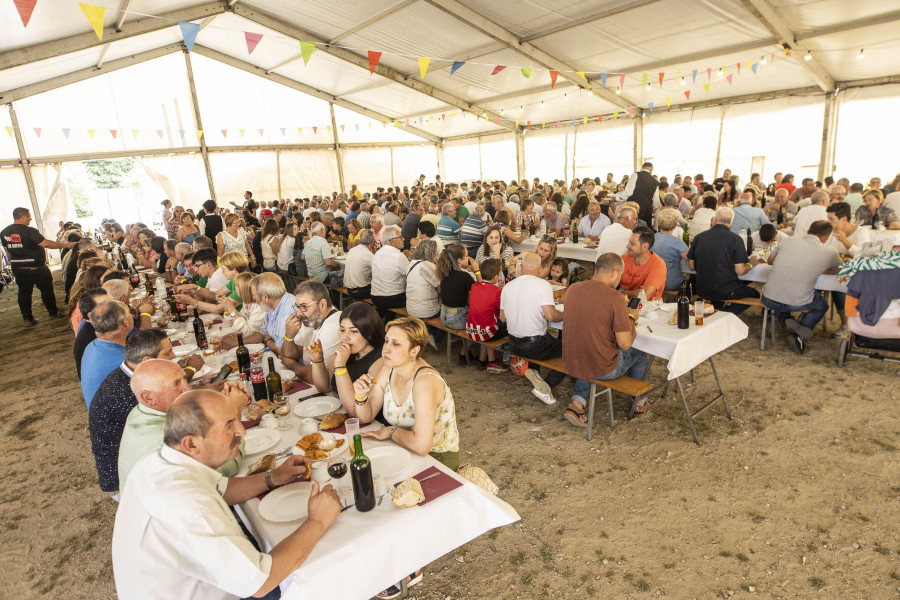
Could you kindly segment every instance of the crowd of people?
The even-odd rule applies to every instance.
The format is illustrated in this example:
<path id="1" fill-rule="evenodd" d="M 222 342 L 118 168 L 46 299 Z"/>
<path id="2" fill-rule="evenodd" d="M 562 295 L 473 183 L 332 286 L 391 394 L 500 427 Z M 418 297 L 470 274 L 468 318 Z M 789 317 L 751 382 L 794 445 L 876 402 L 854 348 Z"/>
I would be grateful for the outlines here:
<path id="1" fill-rule="evenodd" d="M 267 554 L 244 535 L 228 507 L 292 480 L 309 467 L 305 458 L 294 457 L 270 473 L 237 478 L 244 449 L 240 411 L 249 393 L 240 384 L 195 377 L 204 360 L 197 354 L 176 365 L 171 341 L 152 321 L 158 306 L 151 295 L 132 300 L 133 269 L 147 270 L 173 288 L 177 302 L 226 317 L 235 333 L 222 339 L 222 348 L 260 342 L 299 378 L 338 397 L 349 415 L 382 425 L 365 435 L 394 442 L 418 455 L 429 454 L 452 470 L 459 467 L 460 443 L 452 391 L 423 354 L 442 340 L 446 329 L 466 331 L 458 361 L 499 376 L 509 370 L 510 356 L 536 360 L 562 358 L 576 385 L 563 417 L 575 427 L 587 427 L 585 407 L 592 379 L 647 378 L 648 356 L 633 347 L 639 310 L 627 304 L 634 296 L 650 302 L 688 289 L 725 311 L 740 314 L 747 306 L 732 301 L 759 297 L 761 292 L 739 278 L 762 261 L 774 266 L 760 297 L 786 328 L 790 350 L 802 354 L 827 306 L 814 281 L 864 254 L 873 229 L 900 229 L 900 175 L 884 188 L 876 177 L 867 186 L 829 178 L 822 182 L 779 174 L 768 184 L 754 173 L 745 185 L 728 170 L 708 184 L 703 176 L 656 177 L 651 163 L 617 182 L 613 177 L 547 182 L 535 180 L 425 184 L 424 174 L 412 186 L 332 194 L 292 200 L 256 201 L 250 191 L 226 208 L 209 199 L 196 211 L 164 201 L 161 227 L 105 221 L 93 232 L 75 223 L 61 223 L 54 242 L 30 227 L 31 211 L 17 207 L 12 224 L 0 233 L 19 287 L 19 304 L 26 327 L 34 325 L 31 293 L 36 285 L 50 317 L 68 317 L 73 333 L 73 354 L 85 404 L 100 488 L 120 503 L 113 541 L 113 562 L 120 595 L 130 597 L 129 589 L 158 589 L 174 597 L 260 596 L 271 593 L 301 563 L 341 510 L 334 490 L 313 488 L 307 522 Z M 552 406 L 564 373 L 525 369 L 536 399 Z M 596 261 L 584 266 L 558 257 L 558 245 L 570 235 L 597 249 Z M 67 309 L 57 307 L 45 250 L 59 248 Z M 831 294 L 843 322 L 844 294 Z M 634 415 L 645 415 L 651 406 L 641 397 Z M 566 289 L 564 312 L 556 308 L 560 289 Z M 171 547 L 172 539 L 186 540 L 183 551 Z M 340 311 L 342 292 L 353 302 Z M 547 326 L 563 322 L 561 336 Z M 389 317 L 394 309 L 405 309 L 402 318 Z M 506 338 L 506 346 L 481 345 Z"/>

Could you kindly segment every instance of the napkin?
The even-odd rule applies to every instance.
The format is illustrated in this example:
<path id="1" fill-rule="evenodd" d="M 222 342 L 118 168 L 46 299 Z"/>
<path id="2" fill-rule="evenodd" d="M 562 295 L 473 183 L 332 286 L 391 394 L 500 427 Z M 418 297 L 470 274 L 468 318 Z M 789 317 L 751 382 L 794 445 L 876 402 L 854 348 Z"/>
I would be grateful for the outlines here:
<path id="1" fill-rule="evenodd" d="M 260 422 L 260 418 L 255 420 L 242 420 L 242 424 L 244 427 L 246 429 L 258 426 Z"/>
<path id="2" fill-rule="evenodd" d="M 346 427 L 344 423 L 338 427 L 328 431 L 332 433 L 341 434 L 346 434 Z M 361 430 L 371 424 L 371 422 L 367 423 L 361 423 L 359 427 L 360 427 L 360 431 Z M 349 440 L 349 441 L 352 446 L 352 440 Z"/>
<path id="3" fill-rule="evenodd" d="M 426 481 L 420 481 L 426 499 L 418 504 L 421 506 L 426 504 L 447 493 L 457 488 L 462 486 L 462 483 L 435 467 L 431 467 L 413 476 L 415 479 L 419 480 L 435 473 L 441 474 Z M 398 486 L 401 483 L 397 483 L 394 487 Z"/>
<path id="4" fill-rule="evenodd" d="M 182 342 L 179 340 L 173 340 L 175 341 L 171 341 L 171 343 L 172 347 L 176 347 L 182 345 Z"/>
<path id="5" fill-rule="evenodd" d="M 313 386 L 299 379 L 295 379 L 292 387 L 288 390 L 287 395 L 291 395 L 295 393 L 309 389 Z"/>

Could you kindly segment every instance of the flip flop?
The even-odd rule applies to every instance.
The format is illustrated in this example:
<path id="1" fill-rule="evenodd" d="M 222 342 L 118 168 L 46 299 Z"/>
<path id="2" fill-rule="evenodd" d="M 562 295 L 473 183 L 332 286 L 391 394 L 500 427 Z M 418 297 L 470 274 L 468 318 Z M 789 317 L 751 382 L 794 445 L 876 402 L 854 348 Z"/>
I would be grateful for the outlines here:
<path id="1" fill-rule="evenodd" d="M 564 415 L 565 419 L 573 425 L 577 427 L 586 428 L 587 426 L 587 416 L 583 413 L 578 413 L 571 408 L 565 408 Z"/>
<path id="2" fill-rule="evenodd" d="M 641 417 L 647 414 L 651 407 L 649 400 L 635 406 L 633 417 L 636 418 Z"/>

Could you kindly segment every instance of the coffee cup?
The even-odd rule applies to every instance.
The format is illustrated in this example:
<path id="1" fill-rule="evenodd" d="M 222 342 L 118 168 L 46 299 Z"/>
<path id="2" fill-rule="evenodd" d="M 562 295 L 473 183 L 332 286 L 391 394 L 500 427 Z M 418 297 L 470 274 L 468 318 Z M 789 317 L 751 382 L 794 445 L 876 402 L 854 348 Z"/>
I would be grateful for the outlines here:
<path id="1" fill-rule="evenodd" d="M 301 419 L 299 427 L 299 432 L 301 436 L 309 435 L 309 434 L 317 432 L 319 428 L 318 423 L 315 419 L 309 417 Z"/>
<path id="2" fill-rule="evenodd" d="M 269 413 L 262 416 L 260 422 L 260 427 L 268 429 L 277 429 L 278 425 L 277 418 L 274 414 Z"/>

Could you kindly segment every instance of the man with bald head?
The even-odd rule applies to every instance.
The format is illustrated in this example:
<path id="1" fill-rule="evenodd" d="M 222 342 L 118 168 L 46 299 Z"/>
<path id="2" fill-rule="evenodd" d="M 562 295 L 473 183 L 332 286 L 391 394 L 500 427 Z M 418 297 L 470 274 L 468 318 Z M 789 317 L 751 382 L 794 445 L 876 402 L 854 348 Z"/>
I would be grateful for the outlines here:
<path id="1" fill-rule="evenodd" d="M 121 364 L 125 357 L 125 341 L 135 325 L 128 306 L 121 302 L 113 301 L 105 301 L 98 304 L 88 315 L 98 337 L 87 346 L 82 357 L 81 382 L 83 397 L 89 410 L 92 398 L 107 375 Z"/>
<path id="2" fill-rule="evenodd" d="M 616 222 L 604 228 L 600 235 L 598 251 L 598 257 L 603 254 L 611 252 L 621 256 L 627 252 L 627 244 L 634 229 L 637 224 L 637 211 L 633 208 L 629 206 L 620 206 L 616 213 Z"/>
<path id="3" fill-rule="evenodd" d="M 784 188 L 780 188 L 775 191 L 773 200 L 769 202 L 765 209 L 767 216 L 771 222 L 780 227 L 786 219 L 788 213 L 787 206 L 789 196 L 789 192 Z"/>
<path id="4" fill-rule="evenodd" d="M 120 487 L 124 488 L 129 473 L 136 462 L 143 456 L 163 443 L 164 422 L 169 408 L 178 396 L 191 389 L 178 365 L 168 360 L 148 360 L 137 367 L 133 373 L 130 385 L 138 403 L 129 413 L 125 423 L 118 455 L 118 472 Z M 239 383 L 226 382 L 223 392 L 233 404 L 236 415 L 246 402 L 247 393 Z M 244 451 L 243 441 L 241 438 L 239 454 L 216 469 L 225 476 L 231 476 L 237 473 Z"/>
<path id="5" fill-rule="evenodd" d="M 275 470 L 247 477 L 224 478 L 216 469 L 235 458 L 245 432 L 233 403 L 221 393 L 203 390 L 184 393 L 167 410 L 162 446 L 138 461 L 123 490 L 122 501 L 118 508 L 112 542 L 112 558 L 118 595 L 121 600 L 187 598 L 220 599 L 265 596 L 299 567 L 340 513 L 342 503 L 330 484 L 321 490 L 313 481 L 306 520 L 268 553 L 259 552 L 245 536 L 229 507 L 291 482 L 308 470 L 306 457 L 292 456 Z"/>
<path id="6" fill-rule="evenodd" d="M 817 190 L 810 196 L 811 204 L 801 209 L 797 214 L 794 221 L 794 237 L 798 238 L 806 235 L 811 224 L 816 221 L 827 221 L 827 212 L 826 207 L 829 201 L 829 193 L 823 190 Z"/>
<path id="7" fill-rule="evenodd" d="M 833 185 L 829 191 L 829 205 L 840 203 L 845 201 L 847 195 L 847 191 L 845 187 L 838 184 Z"/>
<path id="8" fill-rule="evenodd" d="M 561 322 L 564 314 L 556 309 L 552 289 L 548 281 L 540 278 L 541 258 L 533 252 L 525 252 L 520 259 L 521 274 L 504 287 L 501 294 L 499 319 L 507 324 L 510 349 L 516 356 L 540 360 L 562 357 L 561 341 L 547 332 L 548 322 Z M 534 369 L 527 369 L 526 376 L 534 387 L 532 394 L 546 404 L 551 405 L 556 402 L 551 390 L 563 380 L 564 374 L 552 371 L 547 375 L 546 382 Z"/>

